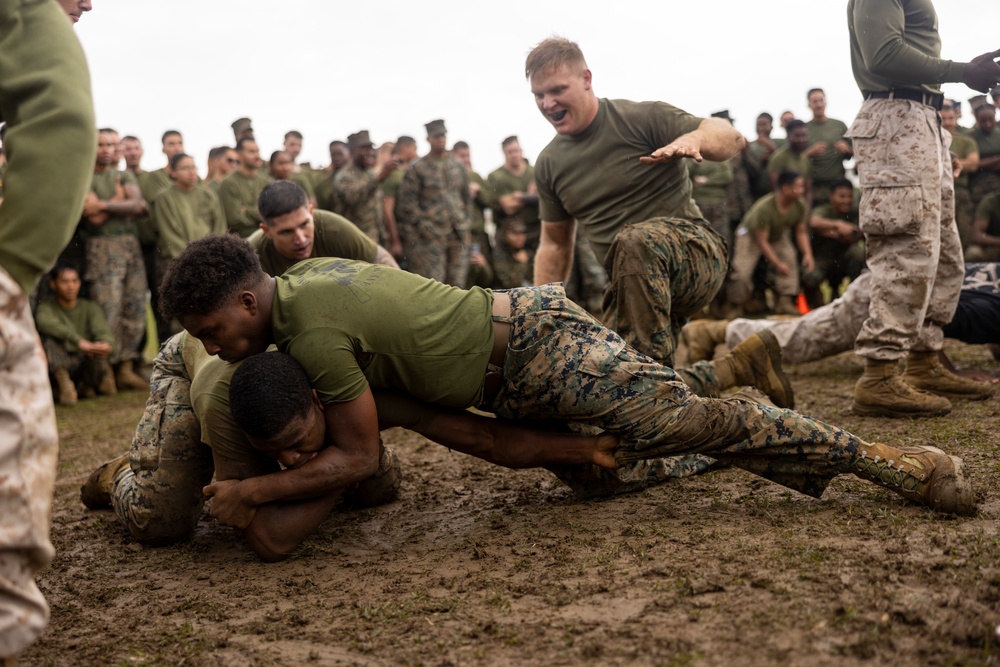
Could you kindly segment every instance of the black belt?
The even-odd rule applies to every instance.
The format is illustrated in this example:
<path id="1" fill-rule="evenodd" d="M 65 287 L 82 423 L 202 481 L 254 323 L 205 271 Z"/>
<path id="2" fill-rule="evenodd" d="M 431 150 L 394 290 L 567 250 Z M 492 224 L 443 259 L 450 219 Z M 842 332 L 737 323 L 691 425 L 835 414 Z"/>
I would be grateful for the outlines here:
<path id="1" fill-rule="evenodd" d="M 904 89 L 895 89 L 897 90 L 874 92 L 870 92 L 865 95 L 865 99 L 903 99 L 917 102 L 934 108 L 939 111 L 943 108 L 944 94 L 933 94 L 918 90 Z"/>

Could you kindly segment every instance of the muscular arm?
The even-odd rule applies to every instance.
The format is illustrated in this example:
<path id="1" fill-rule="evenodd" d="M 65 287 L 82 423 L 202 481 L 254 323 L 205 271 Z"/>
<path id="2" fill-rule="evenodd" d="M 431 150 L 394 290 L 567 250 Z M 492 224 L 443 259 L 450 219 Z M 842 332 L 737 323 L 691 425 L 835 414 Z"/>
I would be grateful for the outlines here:
<path id="1" fill-rule="evenodd" d="M 970 174 L 978 170 L 980 163 L 980 155 L 978 151 L 973 151 L 963 158 L 955 156 L 961 168 L 961 173 Z"/>
<path id="2" fill-rule="evenodd" d="M 559 222 L 542 221 L 539 247 L 536 253 L 534 276 L 533 282 L 537 285 L 568 280 L 569 273 L 572 266 L 576 231 L 576 220 L 570 220 Z"/>
<path id="3" fill-rule="evenodd" d="M 680 136 L 671 143 L 654 151 L 650 156 L 639 158 L 645 164 L 657 164 L 684 157 L 690 157 L 699 162 L 705 159 L 718 162 L 725 162 L 743 150 L 747 146 L 746 138 L 727 121 L 716 118 L 708 118 L 702 120 L 696 130 Z"/>
<path id="4" fill-rule="evenodd" d="M 100 200 L 100 211 L 116 215 L 130 215 L 142 212 L 145 208 L 145 202 L 142 198 L 141 191 L 137 184 L 131 183 L 127 183 L 122 186 L 124 191 L 125 198 L 118 200 Z"/>
<path id="5" fill-rule="evenodd" d="M 1000 170 L 1000 154 L 987 157 L 980 157 L 978 164 L 978 170 L 983 171 L 996 171 Z"/>
<path id="6" fill-rule="evenodd" d="M 987 246 L 1000 246 L 1000 237 L 986 233 L 990 223 L 987 219 L 977 217 L 974 221 L 970 233 L 970 243 L 974 245 Z"/>

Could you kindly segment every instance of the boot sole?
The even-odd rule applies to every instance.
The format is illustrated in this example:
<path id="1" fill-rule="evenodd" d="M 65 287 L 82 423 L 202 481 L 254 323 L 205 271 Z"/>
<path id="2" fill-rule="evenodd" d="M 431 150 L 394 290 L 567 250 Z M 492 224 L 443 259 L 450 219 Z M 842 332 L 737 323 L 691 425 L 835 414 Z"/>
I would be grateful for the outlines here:
<path id="1" fill-rule="evenodd" d="M 951 407 L 937 411 L 929 410 L 916 412 L 893 410 L 889 408 L 878 406 L 867 406 L 852 402 L 852 412 L 857 415 L 862 416 L 878 416 L 894 418 L 920 418 L 942 416 L 946 415 L 951 412 Z"/>
<path id="2" fill-rule="evenodd" d="M 781 359 L 782 355 L 780 346 L 774 334 L 768 328 L 756 333 L 764 343 L 771 364 L 771 372 L 767 373 L 767 377 L 777 379 L 786 399 L 785 401 L 775 400 L 775 397 L 768 392 L 763 392 L 780 408 L 794 409 L 795 404 L 794 391 L 790 382 L 782 367 Z"/>

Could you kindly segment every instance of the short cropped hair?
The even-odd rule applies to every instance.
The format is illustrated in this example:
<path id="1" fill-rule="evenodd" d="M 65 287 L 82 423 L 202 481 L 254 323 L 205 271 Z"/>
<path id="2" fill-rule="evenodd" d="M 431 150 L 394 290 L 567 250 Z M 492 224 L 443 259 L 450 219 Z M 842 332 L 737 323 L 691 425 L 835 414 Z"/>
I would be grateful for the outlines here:
<path id="1" fill-rule="evenodd" d="M 117 134 L 117 130 L 110 128 L 106 127 L 104 128 L 99 128 L 98 130 L 98 134 Z"/>
<path id="2" fill-rule="evenodd" d="M 346 141 L 340 140 L 334 140 L 330 142 L 329 147 L 331 150 L 336 146 L 342 145 L 346 147 L 347 145 Z"/>
<path id="3" fill-rule="evenodd" d="M 566 65 L 581 71 L 588 68 L 581 49 L 576 43 L 561 37 L 550 37 L 537 44 L 528 55 L 525 64 L 525 76 L 529 81 L 535 74 L 554 71 L 561 66 Z"/>
<path id="4" fill-rule="evenodd" d="M 470 148 L 468 143 L 464 141 L 456 141 L 452 147 L 452 151 L 466 149 Z"/>
<path id="5" fill-rule="evenodd" d="M 292 137 L 302 140 L 303 136 L 299 131 L 295 130 L 291 130 L 285 133 L 284 138 L 286 140 Z"/>
<path id="6" fill-rule="evenodd" d="M 256 253 L 244 239 L 232 234 L 213 234 L 188 244 L 170 264 L 160 286 L 159 310 L 167 322 L 189 315 L 206 315 L 216 311 L 239 292 L 254 288 L 266 278 Z"/>
<path id="7" fill-rule="evenodd" d="M 230 381 L 229 392 L 230 410 L 237 425 L 248 435 L 255 438 L 270 439 L 279 436 L 294 418 L 306 416 L 312 405 L 312 387 L 304 369 L 292 356 L 278 352 L 266 352 L 248 357 L 235 371 Z"/>
<path id="8" fill-rule="evenodd" d="M 288 214 L 300 208 L 309 206 L 308 194 L 297 184 L 289 180 L 272 182 L 263 188 L 257 200 L 258 211 L 263 221 L 270 226 L 275 218 Z"/>
<path id="9" fill-rule="evenodd" d="M 182 136 L 180 132 L 176 130 L 166 130 L 161 137 L 161 144 L 165 144 L 168 137 L 176 135 L 180 137 Z"/>
<path id="10" fill-rule="evenodd" d="M 77 273 L 79 278 L 80 270 L 74 263 L 59 261 L 49 272 L 47 277 L 51 280 L 57 280 L 63 272 L 71 270 Z"/>
<path id="11" fill-rule="evenodd" d="M 228 146 L 219 146 L 211 149 L 209 153 L 209 160 L 217 159 L 225 156 L 230 149 Z"/>
<path id="12" fill-rule="evenodd" d="M 821 93 L 825 95 L 825 91 L 821 88 L 811 88 L 807 93 L 807 102 L 809 98 L 810 98 L 812 94 L 817 92 Z"/>
<path id="13" fill-rule="evenodd" d="M 172 156 L 169 162 L 169 165 L 172 170 L 176 170 L 179 163 L 182 159 L 186 158 L 190 158 L 191 156 L 183 152 Z"/>
<path id="14" fill-rule="evenodd" d="M 770 113 L 766 112 L 763 112 L 758 115 L 757 119 L 764 118 L 770 123 L 773 124 L 773 117 Z"/>
<path id="15" fill-rule="evenodd" d="M 789 121 L 786 127 L 786 132 L 790 133 L 790 132 L 801 127 L 806 127 L 806 123 L 799 119 L 794 119 Z"/>
<path id="16" fill-rule="evenodd" d="M 787 185 L 793 184 L 795 180 L 802 176 L 799 172 L 791 170 L 784 170 L 779 173 L 777 180 L 777 185 L 779 189 Z"/>
<path id="17" fill-rule="evenodd" d="M 248 143 L 252 143 L 256 144 L 256 141 L 253 137 L 245 136 L 239 139 L 236 143 L 235 150 L 239 152 L 242 151 L 244 146 Z"/>
<path id="18" fill-rule="evenodd" d="M 141 142 L 138 137 L 137 137 L 133 135 L 127 135 L 123 137 L 122 136 L 122 141 L 134 141 L 140 143 L 142 143 Z"/>
<path id="19" fill-rule="evenodd" d="M 838 189 L 843 188 L 847 188 L 853 190 L 853 184 L 850 180 L 845 178 L 841 178 L 834 181 L 830 184 L 829 188 L 829 192 L 832 192 Z"/>
<path id="20" fill-rule="evenodd" d="M 511 135 L 503 140 L 501 144 L 502 149 L 513 143 L 518 143 L 519 141 L 517 135 Z"/>

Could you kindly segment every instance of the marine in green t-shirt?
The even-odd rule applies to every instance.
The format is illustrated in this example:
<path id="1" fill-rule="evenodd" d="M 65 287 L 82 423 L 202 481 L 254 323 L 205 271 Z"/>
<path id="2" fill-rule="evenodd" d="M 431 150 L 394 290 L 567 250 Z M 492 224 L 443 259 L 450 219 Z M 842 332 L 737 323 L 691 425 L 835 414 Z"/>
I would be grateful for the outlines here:
<path id="1" fill-rule="evenodd" d="M 209 185 L 196 183 L 189 189 L 181 189 L 177 187 L 167 187 L 153 201 L 150 211 L 151 218 L 158 231 L 159 238 L 157 245 L 160 258 L 168 260 L 174 258 L 189 243 L 212 233 L 225 233 L 227 228 L 225 216 L 218 197 Z"/>
<path id="2" fill-rule="evenodd" d="M 970 237 L 970 245 L 965 255 L 966 262 L 977 262 L 996 261 L 1000 260 L 1000 192 L 996 192 L 987 196 L 981 201 L 976 209 Z"/>
<path id="3" fill-rule="evenodd" d="M 826 101 L 825 92 L 819 88 L 808 90 L 807 97 L 808 105 L 814 117 L 806 123 L 809 146 L 806 152 L 812 163 L 813 202 L 820 204 L 826 201 L 831 183 L 845 177 L 844 161 L 854 155 L 850 140 L 845 138 L 848 127 L 844 122 L 826 116 Z"/>
<path id="4" fill-rule="evenodd" d="M 226 215 L 228 228 L 245 238 L 258 228 L 261 220 L 257 210 L 257 199 L 262 189 L 272 180 L 261 171 L 262 162 L 256 142 L 251 139 L 243 138 L 237 145 L 236 149 L 240 157 L 240 168 L 224 179 L 219 188 L 219 197 Z"/>
<path id="5" fill-rule="evenodd" d="M 346 218 L 327 211 L 305 209 L 301 219 L 286 220 L 281 216 L 281 220 L 269 223 L 265 221 L 262 228 L 250 235 L 247 240 L 258 254 L 264 271 L 272 276 L 279 276 L 303 259 L 334 257 L 353 259 L 373 263 L 377 260 L 379 246 Z"/>
<path id="6" fill-rule="evenodd" d="M 791 120 L 788 126 L 789 143 L 786 147 L 778 149 L 771 157 L 768 163 L 768 174 L 774 190 L 776 190 L 779 174 L 787 171 L 797 173 L 803 177 L 806 188 L 806 196 L 805 201 L 811 201 L 811 177 L 812 163 L 806 152 L 808 145 L 808 134 L 805 123 L 799 120 Z"/>
<path id="7" fill-rule="evenodd" d="M 809 224 L 812 235 L 812 246 L 815 263 L 814 269 L 802 275 L 802 288 L 810 308 L 818 308 L 826 303 L 820 286 L 828 281 L 833 297 L 837 297 L 844 278 L 852 281 L 859 276 L 865 266 L 865 250 L 862 232 L 859 227 L 859 210 L 854 200 L 854 187 L 848 179 L 831 182 L 827 202 L 815 207 L 810 213 Z"/>

